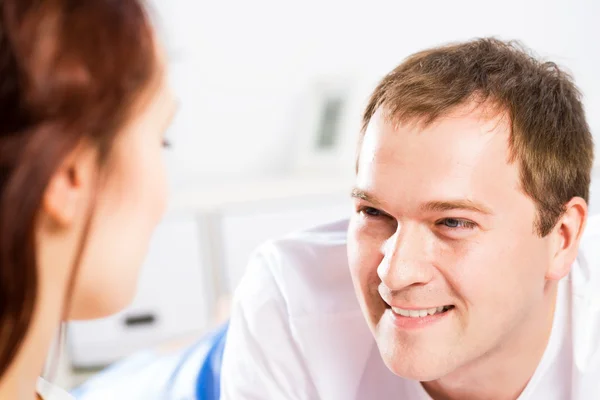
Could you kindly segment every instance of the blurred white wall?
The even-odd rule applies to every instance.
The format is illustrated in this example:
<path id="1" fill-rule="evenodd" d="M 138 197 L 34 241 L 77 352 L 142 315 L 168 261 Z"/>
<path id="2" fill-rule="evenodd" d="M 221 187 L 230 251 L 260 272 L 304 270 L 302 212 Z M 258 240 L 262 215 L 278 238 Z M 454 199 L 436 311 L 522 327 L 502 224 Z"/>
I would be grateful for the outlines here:
<path id="1" fill-rule="evenodd" d="M 170 178 L 176 192 L 172 204 L 172 212 L 158 228 L 140 279 L 138 294 L 132 305 L 120 314 L 100 321 L 71 324 L 70 341 L 72 364 L 85 368 L 107 363 L 134 351 L 194 331 L 202 331 L 212 326 L 220 304 L 238 284 L 252 250 L 267 239 L 346 215 L 355 141 L 365 99 L 378 80 L 411 53 L 441 43 L 491 35 L 506 39 L 519 39 L 540 54 L 569 68 L 584 93 L 590 123 L 600 143 L 600 80 L 595 76 L 600 69 L 600 3 L 596 0 L 511 0 L 499 1 L 457 0 L 453 1 L 315 0 L 292 1 L 260 0 L 249 1 L 153 0 L 156 20 L 170 56 L 170 76 L 182 107 L 169 134 L 174 146 L 167 154 Z M 340 84 L 349 83 L 350 102 L 343 128 L 342 144 L 333 161 L 322 165 L 309 157 L 301 163 L 304 136 L 314 134 L 306 120 L 314 116 L 313 85 L 321 79 L 338 79 Z M 592 212 L 600 212 L 600 174 L 592 194 Z M 152 323 L 132 326 L 127 320 L 139 315 L 152 317 Z M 310 174 L 297 168 L 316 164 Z"/>
<path id="2" fill-rule="evenodd" d="M 600 135 L 600 80 L 596 75 L 600 68 L 600 2 L 593 0 L 509 0 L 501 1 L 457 0 L 453 1 L 315 0 L 294 1 L 258 0 L 253 1 L 155 0 L 155 11 L 170 53 L 172 82 L 181 100 L 181 110 L 170 132 L 175 145 L 169 157 L 169 167 L 175 185 L 184 185 L 212 178 L 245 178 L 266 175 L 281 175 L 292 168 L 296 137 L 302 134 L 297 127 L 303 111 L 301 100 L 315 78 L 326 76 L 346 77 L 354 83 L 353 114 L 346 126 L 345 165 L 350 165 L 357 123 L 365 97 L 378 79 L 412 52 L 441 43 L 491 35 L 506 39 L 519 39 L 538 53 L 568 67 L 583 90 L 590 123 L 598 141 Z"/>

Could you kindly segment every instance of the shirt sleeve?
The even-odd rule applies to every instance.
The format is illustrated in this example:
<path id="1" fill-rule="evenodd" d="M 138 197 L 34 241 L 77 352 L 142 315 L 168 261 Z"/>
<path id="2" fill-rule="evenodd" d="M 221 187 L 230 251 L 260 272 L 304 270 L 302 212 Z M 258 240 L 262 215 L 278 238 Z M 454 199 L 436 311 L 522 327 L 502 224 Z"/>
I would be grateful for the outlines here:
<path id="1" fill-rule="evenodd" d="M 302 355 L 299 350 L 290 327 L 285 297 L 272 271 L 282 267 L 280 258 L 275 257 L 269 246 L 264 246 L 251 260 L 244 277 L 234 296 L 231 319 L 223 359 L 221 375 L 221 400 L 310 400 L 319 399 L 306 368 Z"/>

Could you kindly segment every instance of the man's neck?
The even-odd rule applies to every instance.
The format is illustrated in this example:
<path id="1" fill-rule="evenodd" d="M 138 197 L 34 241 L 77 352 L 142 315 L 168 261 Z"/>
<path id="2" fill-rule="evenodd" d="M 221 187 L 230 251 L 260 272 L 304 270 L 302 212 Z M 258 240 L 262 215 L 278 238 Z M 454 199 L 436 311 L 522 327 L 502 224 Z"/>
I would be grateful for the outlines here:
<path id="1" fill-rule="evenodd" d="M 545 352 L 551 335 L 557 296 L 557 288 L 553 287 L 547 295 L 549 299 L 548 305 L 543 312 L 535 313 L 541 317 L 535 320 L 530 318 L 522 328 L 510 335 L 505 345 L 464 366 L 448 375 L 438 380 L 422 383 L 425 389 L 434 400 L 482 400 L 486 399 L 515 400 L 523 391 L 534 374 Z"/>

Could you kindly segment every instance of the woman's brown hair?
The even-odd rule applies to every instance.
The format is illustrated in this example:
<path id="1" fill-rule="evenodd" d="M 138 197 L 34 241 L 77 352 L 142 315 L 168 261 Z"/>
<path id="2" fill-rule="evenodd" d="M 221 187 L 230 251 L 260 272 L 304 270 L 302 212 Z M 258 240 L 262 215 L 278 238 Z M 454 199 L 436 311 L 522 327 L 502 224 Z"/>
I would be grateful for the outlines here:
<path id="1" fill-rule="evenodd" d="M 35 227 L 43 196 L 51 178 L 64 159 L 82 142 L 94 143 L 99 151 L 99 164 L 105 160 L 115 137 L 130 117 L 136 103 L 155 75 L 157 67 L 155 45 L 150 21 L 143 5 L 139 0 L 0 0 L 0 378 L 4 374 L 18 352 L 32 319 L 38 286 L 35 239 Z"/>

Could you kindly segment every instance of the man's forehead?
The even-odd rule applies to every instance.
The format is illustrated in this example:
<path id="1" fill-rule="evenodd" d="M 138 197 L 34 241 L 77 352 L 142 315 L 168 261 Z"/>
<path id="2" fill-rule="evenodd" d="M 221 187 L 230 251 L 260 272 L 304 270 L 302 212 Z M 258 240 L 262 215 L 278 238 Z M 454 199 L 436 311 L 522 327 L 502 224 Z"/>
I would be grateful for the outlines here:
<path id="1" fill-rule="evenodd" d="M 511 128 L 510 120 L 505 113 L 491 113 L 488 107 L 473 108 L 473 106 L 464 106 L 455 109 L 451 112 L 427 124 L 420 120 L 398 121 L 385 112 L 377 111 L 366 128 L 360 150 L 360 156 L 367 156 L 367 161 L 371 158 L 378 157 L 382 158 L 397 155 L 414 155 L 427 157 L 439 154 L 451 155 L 457 152 L 462 152 L 463 160 L 468 159 L 468 155 L 475 156 L 494 149 L 494 155 L 501 155 L 503 164 L 509 164 L 510 157 L 509 150 L 509 143 Z M 422 154 L 413 154 L 420 150 L 427 150 Z"/>
<path id="2" fill-rule="evenodd" d="M 458 109 L 426 126 L 420 126 L 414 123 L 395 123 L 380 113 L 376 114 L 366 130 L 360 154 L 357 177 L 357 186 L 378 192 L 384 191 L 392 195 L 399 191 L 413 191 L 413 197 L 429 201 L 450 198 L 454 199 L 490 197 L 500 199 L 509 191 L 519 190 L 520 179 L 517 165 L 510 163 L 509 144 L 510 124 L 504 116 L 498 115 L 494 119 L 478 110 Z"/>

